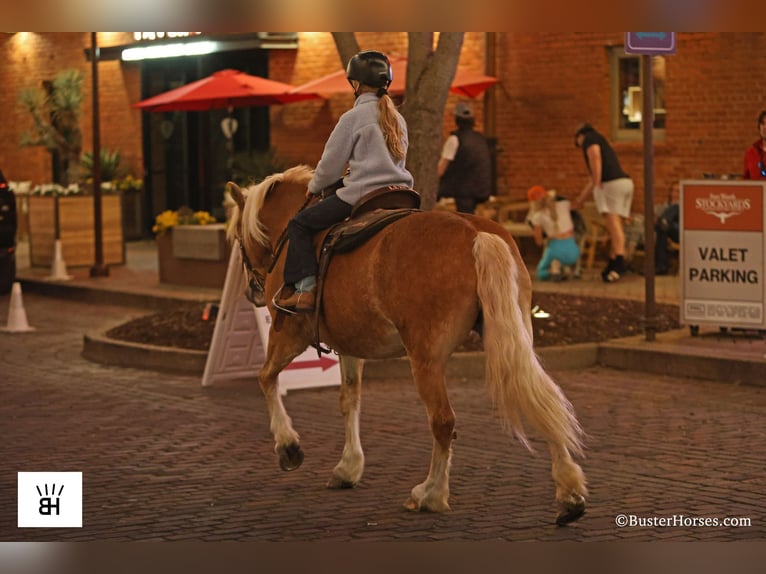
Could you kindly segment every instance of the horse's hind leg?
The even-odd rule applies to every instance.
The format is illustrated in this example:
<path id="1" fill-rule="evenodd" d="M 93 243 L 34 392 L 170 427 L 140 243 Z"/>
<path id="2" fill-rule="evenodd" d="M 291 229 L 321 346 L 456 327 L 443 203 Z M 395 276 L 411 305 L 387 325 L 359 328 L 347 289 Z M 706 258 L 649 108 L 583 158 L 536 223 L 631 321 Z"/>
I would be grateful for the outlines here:
<path id="1" fill-rule="evenodd" d="M 364 468 L 364 456 L 360 440 L 359 423 L 361 396 L 361 383 L 363 360 L 354 357 L 340 356 L 341 379 L 340 404 L 341 411 L 344 417 L 345 435 L 345 442 L 341 459 L 334 469 L 332 475 L 327 484 L 328 488 L 351 488 L 357 485 L 361 478 Z"/>
<path id="2" fill-rule="evenodd" d="M 426 480 L 413 488 L 404 508 L 415 510 L 440 512 L 449 510 L 449 472 L 453 435 L 455 423 L 455 416 L 448 399 L 445 382 L 445 363 L 425 361 L 421 363 L 412 362 L 413 377 L 421 399 L 425 403 L 433 436 L 433 447 L 429 473 Z"/>
<path id="3" fill-rule="evenodd" d="M 293 427 L 292 422 L 284 407 L 278 388 L 278 374 L 297 356 L 305 350 L 305 344 L 300 343 L 297 339 L 289 339 L 271 329 L 265 363 L 259 373 L 259 384 L 266 399 L 270 418 L 270 428 L 275 440 L 275 452 L 279 457 L 279 463 L 281 468 L 286 471 L 296 470 L 303 463 L 304 454 L 300 447 L 300 437 Z"/>
<path id="4" fill-rule="evenodd" d="M 565 446 L 549 441 L 549 448 L 552 459 L 552 474 L 556 487 L 556 497 L 558 508 L 556 523 L 561 526 L 577 520 L 585 513 L 586 504 L 585 497 L 587 493 L 584 474 L 580 466 L 574 462 L 569 452 Z"/>

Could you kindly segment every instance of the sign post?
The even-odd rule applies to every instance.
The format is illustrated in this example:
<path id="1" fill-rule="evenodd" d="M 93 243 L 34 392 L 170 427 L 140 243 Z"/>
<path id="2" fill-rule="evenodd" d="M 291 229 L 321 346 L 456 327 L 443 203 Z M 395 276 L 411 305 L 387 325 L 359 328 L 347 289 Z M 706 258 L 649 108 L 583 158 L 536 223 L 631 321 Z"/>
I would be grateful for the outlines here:
<path id="1" fill-rule="evenodd" d="M 642 116 L 641 120 L 643 132 L 644 154 L 644 244 L 646 256 L 644 263 L 645 289 L 645 307 L 644 328 L 647 341 L 654 341 L 656 337 L 657 323 L 655 299 L 654 222 L 654 159 L 653 155 L 654 103 L 654 92 L 651 56 L 658 54 L 675 54 L 675 33 L 657 32 L 627 32 L 625 39 L 625 53 L 640 54 L 642 59 Z"/>
<path id="2" fill-rule="evenodd" d="M 764 310 L 766 302 L 766 290 L 764 286 L 764 258 L 766 251 L 764 224 L 766 217 L 766 183 L 756 182 L 704 180 L 681 181 L 680 237 L 681 241 L 680 261 L 681 285 L 681 322 L 690 325 L 692 334 L 696 334 L 700 325 L 755 329 L 766 329 Z"/>

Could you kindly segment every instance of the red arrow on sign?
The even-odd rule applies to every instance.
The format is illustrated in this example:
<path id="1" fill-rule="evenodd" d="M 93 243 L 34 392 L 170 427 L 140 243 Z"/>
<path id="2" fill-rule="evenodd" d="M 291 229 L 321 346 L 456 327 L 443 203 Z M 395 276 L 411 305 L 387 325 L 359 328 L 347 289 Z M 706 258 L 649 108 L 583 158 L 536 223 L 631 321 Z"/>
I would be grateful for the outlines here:
<path id="1" fill-rule="evenodd" d="M 321 367 L 324 372 L 338 363 L 338 361 L 327 357 L 321 357 L 315 360 L 301 361 L 295 361 L 289 364 L 285 369 L 286 370 L 314 368 Z"/>

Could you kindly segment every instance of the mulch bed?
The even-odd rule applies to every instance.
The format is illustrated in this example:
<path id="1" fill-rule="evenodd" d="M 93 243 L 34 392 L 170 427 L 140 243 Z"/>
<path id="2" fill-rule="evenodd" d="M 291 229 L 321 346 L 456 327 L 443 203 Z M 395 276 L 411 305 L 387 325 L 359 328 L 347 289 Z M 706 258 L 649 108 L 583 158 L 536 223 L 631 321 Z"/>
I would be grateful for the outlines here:
<path id="1" fill-rule="evenodd" d="M 535 347 L 544 347 L 591 342 L 599 342 L 643 333 L 643 326 L 645 307 L 643 302 L 638 301 L 548 293 L 536 293 L 533 298 L 533 304 L 549 314 L 549 318 L 534 318 Z M 135 319 L 109 330 L 106 335 L 111 338 L 132 342 L 196 350 L 207 350 L 210 345 L 215 324 L 214 320 L 203 321 L 204 304 L 179 304 L 176 308 Z M 657 304 L 657 333 L 679 328 L 679 309 L 677 305 Z M 457 351 L 473 351 L 482 349 L 481 340 L 476 333 L 471 333 Z"/>

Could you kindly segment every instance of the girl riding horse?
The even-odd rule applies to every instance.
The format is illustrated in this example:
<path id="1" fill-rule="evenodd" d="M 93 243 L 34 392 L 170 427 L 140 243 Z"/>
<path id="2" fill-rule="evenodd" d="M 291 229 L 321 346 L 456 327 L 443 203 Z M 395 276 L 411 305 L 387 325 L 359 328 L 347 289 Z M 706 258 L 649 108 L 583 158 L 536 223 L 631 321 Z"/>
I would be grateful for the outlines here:
<path id="1" fill-rule="evenodd" d="M 306 192 L 308 199 L 342 178 L 347 166 L 350 170 L 336 193 L 298 213 L 288 225 L 287 234 L 289 240 L 284 275 L 285 287 L 274 304 L 286 310 L 311 313 L 314 309 L 316 285 L 317 263 L 312 241 L 314 234 L 349 217 L 354 205 L 366 195 L 388 185 L 412 186 L 413 178 L 404 166 L 408 144 L 406 123 L 395 107 L 386 90 L 393 78 L 390 63 L 385 54 L 375 51 L 363 51 L 352 57 L 347 65 L 347 78 L 353 88 L 356 99 L 352 109 L 343 114 L 331 134 Z"/>

